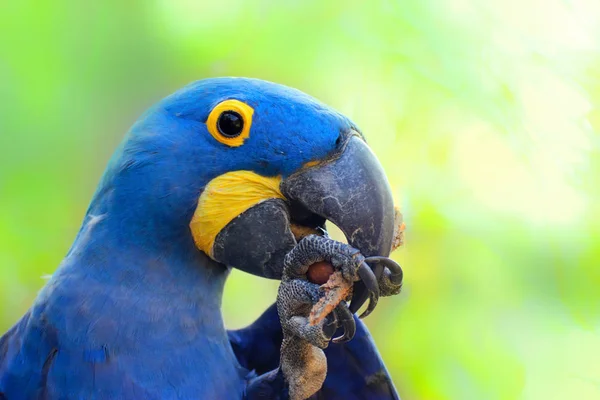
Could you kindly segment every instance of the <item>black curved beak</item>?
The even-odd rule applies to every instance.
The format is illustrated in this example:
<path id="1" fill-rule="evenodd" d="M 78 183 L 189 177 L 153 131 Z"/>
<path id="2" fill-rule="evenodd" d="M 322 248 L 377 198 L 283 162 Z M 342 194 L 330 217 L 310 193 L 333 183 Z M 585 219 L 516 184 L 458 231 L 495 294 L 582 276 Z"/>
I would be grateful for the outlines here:
<path id="1" fill-rule="evenodd" d="M 281 189 L 285 197 L 300 204 L 312 213 L 330 221 L 342 230 L 349 244 L 359 250 L 365 257 L 376 256 L 388 257 L 391 251 L 395 223 L 394 218 L 395 214 L 391 189 L 381 164 L 362 138 L 355 134 L 350 134 L 344 141 L 331 159 L 315 166 L 306 168 L 292 175 L 282 182 Z M 350 309 L 354 314 L 369 297 L 363 282 L 359 281 L 355 285 Z M 383 268 L 381 265 L 375 264 L 374 275 L 380 277 Z"/>

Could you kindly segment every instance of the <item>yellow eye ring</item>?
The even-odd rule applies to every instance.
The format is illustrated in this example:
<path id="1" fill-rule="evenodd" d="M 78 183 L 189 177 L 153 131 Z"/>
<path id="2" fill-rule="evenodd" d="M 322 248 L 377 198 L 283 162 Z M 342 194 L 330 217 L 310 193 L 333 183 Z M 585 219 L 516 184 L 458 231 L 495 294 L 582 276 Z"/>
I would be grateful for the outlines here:
<path id="1" fill-rule="evenodd" d="M 237 100 L 231 99 L 222 102 L 213 108 L 208 117 L 206 122 L 207 128 L 213 137 L 219 142 L 232 147 L 237 147 L 242 145 L 249 136 L 254 109 L 247 104 Z"/>

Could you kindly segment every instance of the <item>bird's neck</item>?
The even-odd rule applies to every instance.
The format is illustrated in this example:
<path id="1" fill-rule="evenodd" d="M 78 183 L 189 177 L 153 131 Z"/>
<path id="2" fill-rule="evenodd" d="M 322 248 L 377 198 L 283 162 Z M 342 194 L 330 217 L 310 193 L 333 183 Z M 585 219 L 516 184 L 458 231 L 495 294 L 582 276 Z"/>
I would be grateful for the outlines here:
<path id="1" fill-rule="evenodd" d="M 159 245 L 151 241 L 136 240 L 126 241 L 129 233 L 115 231 L 121 223 L 106 215 L 88 215 L 73 246 L 62 265 L 41 294 L 38 301 L 53 304 L 61 300 L 61 331 L 66 332 L 77 347 L 99 351 L 115 360 L 135 360 L 118 364 L 121 373 L 143 386 L 157 386 L 183 382 L 178 388 L 182 393 L 194 392 L 201 398 L 213 398 L 215 393 L 219 393 L 218 398 L 239 398 L 246 371 L 240 366 L 231 347 L 221 314 L 221 300 L 228 269 L 210 259 L 195 247 L 192 240 L 182 237 Z M 140 371 L 152 370 L 161 371 L 157 374 L 140 375 Z M 231 377 L 228 382 L 221 380 L 223 376 Z"/>
<path id="2" fill-rule="evenodd" d="M 142 320 L 149 329 L 167 329 L 176 336 L 186 330 L 185 320 L 204 335 L 219 341 L 227 339 L 220 310 L 224 284 L 229 271 L 226 267 L 213 261 L 196 248 L 191 237 L 173 237 L 171 241 L 158 243 L 148 234 L 148 241 L 143 240 L 143 232 L 128 232 L 121 222 L 107 214 L 88 214 L 83 226 L 65 260 L 61 271 L 81 277 L 80 282 L 87 282 L 90 288 L 99 288 L 95 296 L 102 295 L 109 298 L 103 311 L 121 314 L 127 309 L 127 318 Z"/>

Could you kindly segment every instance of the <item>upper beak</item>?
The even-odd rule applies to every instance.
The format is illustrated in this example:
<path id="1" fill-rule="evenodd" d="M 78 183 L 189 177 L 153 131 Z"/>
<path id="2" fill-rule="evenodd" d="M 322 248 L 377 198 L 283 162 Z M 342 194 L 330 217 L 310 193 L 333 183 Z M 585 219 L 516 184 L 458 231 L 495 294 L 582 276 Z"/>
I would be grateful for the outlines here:
<path id="1" fill-rule="evenodd" d="M 281 182 L 281 191 L 287 199 L 300 203 L 311 212 L 334 223 L 344 234 L 349 244 L 360 251 L 363 256 L 389 256 L 392 249 L 395 221 L 395 213 L 391 189 L 382 167 L 375 155 L 358 135 L 354 134 L 347 137 L 330 160 L 312 167 L 304 168 Z M 355 313 L 366 300 L 368 295 L 362 282 L 357 282 L 354 288 L 354 293 L 350 310 Z M 381 271 L 374 270 L 375 276 L 379 276 Z"/>

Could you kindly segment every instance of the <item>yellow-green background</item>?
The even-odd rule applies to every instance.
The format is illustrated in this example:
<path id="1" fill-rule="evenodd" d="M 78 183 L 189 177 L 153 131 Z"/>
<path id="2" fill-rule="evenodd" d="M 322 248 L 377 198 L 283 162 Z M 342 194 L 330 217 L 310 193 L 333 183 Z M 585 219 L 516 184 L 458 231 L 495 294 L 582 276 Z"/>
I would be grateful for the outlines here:
<path id="1" fill-rule="evenodd" d="M 192 80 L 211 76 L 234 75 L 258 77 L 297 87 L 344 112 L 362 128 L 385 167 L 408 224 L 406 246 L 395 255 L 405 268 L 405 287 L 400 297 L 384 299 L 367 321 L 403 399 L 600 399 L 600 137 L 600 2 L 567 0 L 239 1 L 0 1 L 0 331 L 6 330 L 28 308 L 47 275 L 52 273 L 69 247 L 108 158 L 126 130 L 146 107 Z M 239 327 L 253 320 L 274 298 L 277 284 L 235 272 L 229 281 L 223 306 L 228 326 Z"/>

